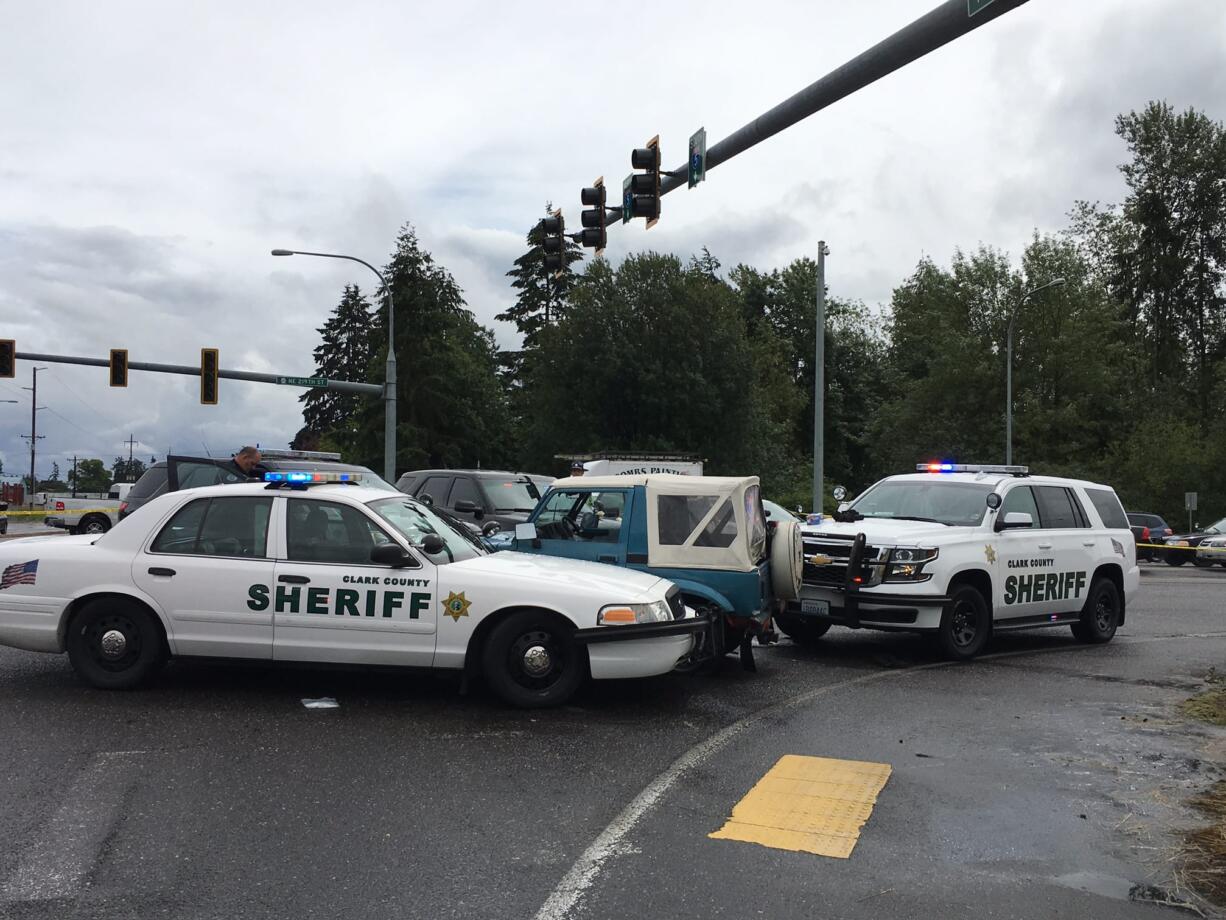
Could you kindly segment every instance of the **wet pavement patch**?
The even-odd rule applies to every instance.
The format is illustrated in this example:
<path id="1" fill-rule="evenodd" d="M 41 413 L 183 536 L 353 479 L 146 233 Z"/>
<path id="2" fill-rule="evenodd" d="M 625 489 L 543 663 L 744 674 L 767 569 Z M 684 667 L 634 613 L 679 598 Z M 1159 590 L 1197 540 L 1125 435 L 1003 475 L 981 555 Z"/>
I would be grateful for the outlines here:
<path id="1" fill-rule="evenodd" d="M 754 843 L 768 847 L 844 859 L 849 857 L 880 793 L 891 773 L 890 765 L 785 754 L 734 808 L 730 820 L 708 837 Z"/>

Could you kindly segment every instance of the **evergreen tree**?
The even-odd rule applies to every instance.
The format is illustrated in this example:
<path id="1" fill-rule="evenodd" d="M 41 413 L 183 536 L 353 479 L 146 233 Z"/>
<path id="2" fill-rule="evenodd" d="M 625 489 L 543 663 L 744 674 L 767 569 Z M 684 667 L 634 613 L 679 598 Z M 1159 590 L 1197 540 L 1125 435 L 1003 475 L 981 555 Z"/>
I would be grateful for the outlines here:
<path id="1" fill-rule="evenodd" d="M 314 350 L 315 376 L 360 382 L 370 378 L 373 349 L 371 306 L 357 285 L 346 285 L 342 298 L 325 324 L 319 328 L 321 343 Z M 358 435 L 358 415 L 368 397 L 324 388 L 310 388 L 298 397 L 303 404 L 304 427 L 297 434 L 291 446 L 297 449 L 317 449 L 324 439 L 345 449 L 354 443 Z"/>
<path id="2" fill-rule="evenodd" d="M 565 314 L 569 296 L 575 282 L 575 273 L 570 265 L 583 259 L 582 248 L 567 237 L 564 241 L 564 269 L 560 278 L 555 279 L 552 272 L 547 271 L 544 264 L 543 233 L 539 221 L 527 234 L 528 251 L 515 260 L 513 268 L 505 274 L 513 279 L 511 285 L 517 292 L 515 304 L 495 317 L 499 320 L 513 323 L 523 337 L 522 349 L 529 350 L 537 347 L 542 330 L 560 320 Z M 552 205 L 546 204 L 546 216 L 552 214 Z"/>

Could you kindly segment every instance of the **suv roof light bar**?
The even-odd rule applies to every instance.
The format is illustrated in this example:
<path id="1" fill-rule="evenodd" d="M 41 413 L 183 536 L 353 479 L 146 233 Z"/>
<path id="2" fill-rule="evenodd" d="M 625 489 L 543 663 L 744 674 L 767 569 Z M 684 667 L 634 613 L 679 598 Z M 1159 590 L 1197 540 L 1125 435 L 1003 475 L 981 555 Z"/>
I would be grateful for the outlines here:
<path id="1" fill-rule="evenodd" d="M 917 463 L 916 472 L 941 473 L 997 473 L 1018 476 L 1026 476 L 1030 474 L 1028 466 L 1010 465 L 958 464 L 941 462 Z"/>

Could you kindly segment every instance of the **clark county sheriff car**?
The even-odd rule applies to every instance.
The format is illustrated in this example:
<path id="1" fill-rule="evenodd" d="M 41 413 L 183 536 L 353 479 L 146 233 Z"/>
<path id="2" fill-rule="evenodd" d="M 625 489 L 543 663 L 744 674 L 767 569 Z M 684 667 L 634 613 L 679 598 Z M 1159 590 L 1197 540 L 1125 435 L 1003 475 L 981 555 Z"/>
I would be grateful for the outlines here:
<path id="1" fill-rule="evenodd" d="M 994 632 L 1067 624 L 1080 641 L 1107 643 L 1124 622 L 1127 604 L 1140 585 L 1134 543 L 1121 502 L 1109 486 L 1062 478 L 1030 476 L 1027 467 L 921 463 L 914 474 L 892 476 L 879 481 L 829 519 L 802 527 L 804 554 L 801 597 L 776 616 L 777 626 L 802 644 L 818 640 L 832 625 L 934 633 L 948 657 L 965 660 L 982 652 Z"/>
<path id="2" fill-rule="evenodd" d="M 675 586 L 659 577 L 587 562 L 507 552 L 494 554 L 413 498 L 356 483 L 354 473 L 266 472 L 267 483 L 223 485 L 169 493 L 152 500 L 104 535 L 23 539 L 0 544 L 0 644 L 36 651 L 64 653 L 83 680 L 99 688 L 132 688 L 151 676 L 170 655 L 459 669 L 483 677 L 495 692 L 514 706 L 557 705 L 570 697 L 587 674 L 598 680 L 666 674 L 693 653 L 708 622 L 685 607 Z"/>

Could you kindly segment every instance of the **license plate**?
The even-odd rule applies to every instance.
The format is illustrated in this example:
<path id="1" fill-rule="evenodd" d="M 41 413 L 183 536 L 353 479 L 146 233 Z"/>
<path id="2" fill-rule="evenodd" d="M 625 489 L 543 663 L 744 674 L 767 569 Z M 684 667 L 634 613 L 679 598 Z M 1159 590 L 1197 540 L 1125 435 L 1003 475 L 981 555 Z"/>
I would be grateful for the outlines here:
<path id="1" fill-rule="evenodd" d="M 801 599 L 801 613 L 811 615 L 829 615 L 830 609 L 830 603 L 825 600 L 817 600 Z"/>

